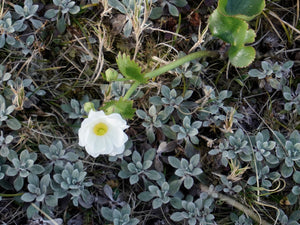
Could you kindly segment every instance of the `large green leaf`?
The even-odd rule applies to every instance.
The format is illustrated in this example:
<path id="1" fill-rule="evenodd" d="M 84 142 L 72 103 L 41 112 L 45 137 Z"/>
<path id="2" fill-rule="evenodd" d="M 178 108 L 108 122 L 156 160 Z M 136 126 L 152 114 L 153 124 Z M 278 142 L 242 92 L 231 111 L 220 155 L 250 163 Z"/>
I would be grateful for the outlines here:
<path id="1" fill-rule="evenodd" d="M 132 119 L 135 115 L 135 110 L 137 110 L 133 108 L 133 101 L 131 100 L 125 100 L 122 98 L 118 99 L 120 100 L 115 100 L 105 103 L 106 104 L 102 107 L 100 108 L 103 110 L 108 114 L 114 113 L 118 113 L 125 119 Z"/>
<path id="2" fill-rule="evenodd" d="M 231 46 L 228 53 L 230 62 L 236 67 L 245 67 L 247 66 L 254 60 L 255 56 L 256 53 L 254 48 L 250 46 L 245 46 L 241 47 Z"/>
<path id="3" fill-rule="evenodd" d="M 119 69 L 123 75 L 123 76 L 129 80 L 132 80 L 137 81 L 141 83 L 145 83 L 147 80 L 146 78 L 145 80 L 144 74 L 141 73 L 141 68 L 137 63 L 130 59 L 131 58 L 124 53 L 122 56 L 121 53 L 119 53 L 116 60 L 118 65 Z"/>
<path id="4" fill-rule="evenodd" d="M 248 26 L 248 24 L 244 21 L 243 20 L 232 17 L 225 16 L 223 15 L 216 9 L 211 15 L 209 18 L 209 28 L 214 36 L 218 37 L 224 41 L 236 46 L 243 46 L 245 42 Z M 247 39 L 249 39 L 248 36 Z"/>
<path id="5" fill-rule="evenodd" d="M 263 0 L 219 0 L 219 4 L 218 8 L 223 15 L 228 16 L 233 16 L 248 21 L 252 19 L 261 13 L 265 6 L 265 1 Z"/>

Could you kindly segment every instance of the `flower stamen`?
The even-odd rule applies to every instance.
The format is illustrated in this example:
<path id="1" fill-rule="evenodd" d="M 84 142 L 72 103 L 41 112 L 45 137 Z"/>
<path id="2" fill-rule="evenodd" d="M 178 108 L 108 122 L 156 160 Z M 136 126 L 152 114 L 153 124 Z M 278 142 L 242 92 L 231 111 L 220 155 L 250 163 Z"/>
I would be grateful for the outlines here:
<path id="1" fill-rule="evenodd" d="M 99 122 L 101 123 L 96 124 L 93 129 L 93 131 L 96 135 L 101 136 L 102 136 L 107 133 L 108 129 L 108 127 L 105 123 Z"/>

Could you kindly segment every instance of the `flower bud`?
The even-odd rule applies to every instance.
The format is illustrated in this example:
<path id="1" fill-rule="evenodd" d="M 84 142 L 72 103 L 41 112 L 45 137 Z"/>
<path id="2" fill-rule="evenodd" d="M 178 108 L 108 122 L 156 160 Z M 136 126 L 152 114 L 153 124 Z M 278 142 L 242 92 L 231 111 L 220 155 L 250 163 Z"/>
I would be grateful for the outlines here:
<path id="1" fill-rule="evenodd" d="M 94 103 L 90 102 L 86 102 L 84 105 L 84 110 L 87 114 L 88 113 L 92 110 L 95 111 Z"/>
<path id="2" fill-rule="evenodd" d="M 118 72 L 115 70 L 110 68 L 105 71 L 105 75 L 104 75 L 106 80 L 109 82 L 114 81 L 118 78 Z"/>

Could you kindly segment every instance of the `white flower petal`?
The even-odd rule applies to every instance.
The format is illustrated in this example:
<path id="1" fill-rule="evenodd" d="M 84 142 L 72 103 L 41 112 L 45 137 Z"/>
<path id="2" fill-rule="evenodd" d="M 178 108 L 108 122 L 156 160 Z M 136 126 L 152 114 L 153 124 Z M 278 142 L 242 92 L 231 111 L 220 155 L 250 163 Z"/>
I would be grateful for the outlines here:
<path id="1" fill-rule="evenodd" d="M 88 118 L 84 119 L 78 132 L 79 138 L 79 145 L 86 148 L 87 153 L 93 157 L 97 157 L 101 154 L 115 155 L 120 154 L 124 151 L 125 147 L 125 143 L 129 138 L 123 130 L 128 128 L 125 120 L 118 114 L 114 113 L 109 115 L 105 115 L 104 111 L 98 111 L 96 112 L 92 110 L 89 113 Z M 102 135 L 96 135 L 93 130 L 95 126 L 100 123 L 104 123 L 108 128 L 108 132 Z"/>

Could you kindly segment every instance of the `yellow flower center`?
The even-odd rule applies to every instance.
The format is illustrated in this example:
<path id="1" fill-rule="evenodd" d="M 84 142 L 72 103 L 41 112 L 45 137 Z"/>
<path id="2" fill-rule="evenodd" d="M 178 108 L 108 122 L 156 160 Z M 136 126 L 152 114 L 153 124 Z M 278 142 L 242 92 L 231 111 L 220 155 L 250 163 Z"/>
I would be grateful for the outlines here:
<path id="1" fill-rule="evenodd" d="M 108 127 L 105 123 L 101 123 L 101 122 L 97 124 L 96 124 L 93 129 L 93 131 L 96 135 L 101 136 L 102 136 L 107 133 L 108 129 Z"/>

